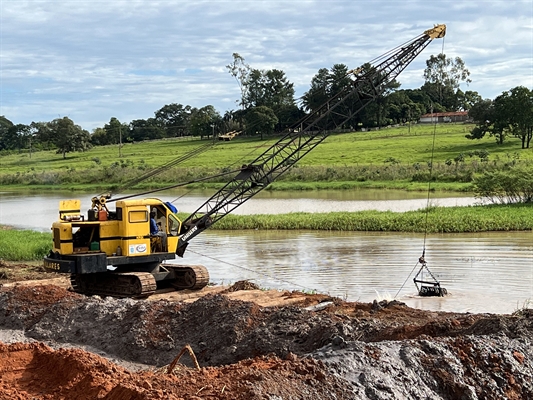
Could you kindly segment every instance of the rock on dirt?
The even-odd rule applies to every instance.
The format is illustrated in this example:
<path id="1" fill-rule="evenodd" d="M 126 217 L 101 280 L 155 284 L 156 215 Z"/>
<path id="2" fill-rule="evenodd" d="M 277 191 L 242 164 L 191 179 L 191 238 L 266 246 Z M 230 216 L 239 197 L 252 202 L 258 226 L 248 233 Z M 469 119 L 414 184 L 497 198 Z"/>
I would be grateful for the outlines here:
<path id="1" fill-rule="evenodd" d="M 350 303 L 323 295 L 307 295 L 295 292 L 277 292 L 277 305 L 268 305 L 256 288 L 241 283 L 243 290 L 206 290 L 203 296 L 176 301 L 174 295 L 149 301 L 81 296 L 54 285 L 19 285 L 0 289 L 0 330 L 18 332 L 14 341 L 32 341 L 0 346 L 0 398 L 41 399 L 71 398 L 140 399 L 371 399 L 518 399 L 533 398 L 532 365 L 533 312 L 525 310 L 509 315 L 445 313 L 412 309 L 399 302 Z M 190 345 L 201 368 L 197 370 L 191 359 L 183 356 L 172 373 L 167 375 L 167 367 L 186 345 Z M 109 360 L 144 364 L 145 370 L 133 372 Z M 262 301 L 239 301 L 240 294 L 244 299 L 256 298 Z"/>

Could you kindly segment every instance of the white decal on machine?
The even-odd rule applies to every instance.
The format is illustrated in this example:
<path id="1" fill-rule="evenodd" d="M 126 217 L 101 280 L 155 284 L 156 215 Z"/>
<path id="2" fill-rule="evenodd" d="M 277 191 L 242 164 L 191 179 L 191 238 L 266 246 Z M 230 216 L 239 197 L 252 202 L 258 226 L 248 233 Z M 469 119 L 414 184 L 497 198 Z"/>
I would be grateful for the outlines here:
<path id="1" fill-rule="evenodd" d="M 131 255 L 141 253 L 146 253 L 147 249 L 147 248 L 146 244 L 136 244 L 138 245 L 132 244 L 134 245 L 129 245 L 129 255 Z"/>
<path id="2" fill-rule="evenodd" d="M 187 241 L 187 240 L 198 228 L 199 227 L 195 226 L 192 228 L 186 233 L 181 237 L 182 241 Z"/>

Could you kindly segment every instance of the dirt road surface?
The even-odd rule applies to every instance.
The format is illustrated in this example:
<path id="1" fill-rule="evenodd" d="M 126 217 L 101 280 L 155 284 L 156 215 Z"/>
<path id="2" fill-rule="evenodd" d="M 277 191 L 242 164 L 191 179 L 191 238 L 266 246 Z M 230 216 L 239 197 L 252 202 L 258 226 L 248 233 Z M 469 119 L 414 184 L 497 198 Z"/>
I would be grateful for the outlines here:
<path id="1" fill-rule="evenodd" d="M 0 369 L 0 399 L 248 399 L 254 400 L 329 399 L 533 399 L 533 365 L 532 360 L 533 310 L 523 309 L 511 315 L 445 313 L 412 309 L 399 302 L 352 303 L 323 295 L 261 290 L 249 282 L 239 282 L 231 287 L 208 287 L 198 292 L 161 292 L 146 300 L 87 297 L 69 291 L 68 279 L 13 281 L 0 278 Z M 176 358 L 189 345 L 191 350 Z"/>

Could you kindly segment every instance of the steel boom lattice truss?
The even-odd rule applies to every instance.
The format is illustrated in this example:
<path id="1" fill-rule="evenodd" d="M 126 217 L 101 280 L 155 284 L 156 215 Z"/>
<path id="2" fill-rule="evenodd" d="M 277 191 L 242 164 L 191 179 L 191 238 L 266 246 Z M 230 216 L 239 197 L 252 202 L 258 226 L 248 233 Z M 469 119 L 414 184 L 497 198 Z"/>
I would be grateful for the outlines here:
<path id="1" fill-rule="evenodd" d="M 184 221 L 176 253 L 182 257 L 190 240 L 252 197 L 267 186 L 290 168 L 305 155 L 323 141 L 326 137 L 335 132 L 347 123 L 367 105 L 376 99 L 385 89 L 387 84 L 393 81 L 429 44 L 433 39 L 445 37 L 446 25 L 437 25 L 410 41 L 390 51 L 368 66 L 349 71 L 348 76 L 353 82 L 350 86 L 346 86 L 302 120 L 283 137 L 249 164 L 242 167 L 241 172 L 210 198 Z"/>

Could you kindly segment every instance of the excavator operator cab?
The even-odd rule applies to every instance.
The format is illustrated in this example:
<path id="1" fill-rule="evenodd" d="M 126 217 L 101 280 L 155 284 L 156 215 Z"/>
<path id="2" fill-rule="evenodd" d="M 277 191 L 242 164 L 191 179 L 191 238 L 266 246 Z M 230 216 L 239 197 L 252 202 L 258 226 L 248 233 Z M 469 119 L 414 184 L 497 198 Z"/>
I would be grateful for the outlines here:
<path id="1" fill-rule="evenodd" d="M 173 236 L 178 236 L 179 228 L 181 223 L 174 214 L 172 210 L 169 211 L 166 207 L 160 206 L 151 206 L 149 212 L 151 217 L 153 216 L 159 231 L 167 234 Z"/>
<path id="2" fill-rule="evenodd" d="M 181 223 L 174 213 L 178 210 L 170 204 L 159 202 L 156 204 L 151 204 L 147 207 L 150 217 L 150 242 L 151 252 L 173 252 L 175 247 L 174 243 L 177 243 L 178 235 L 180 229 Z"/>

